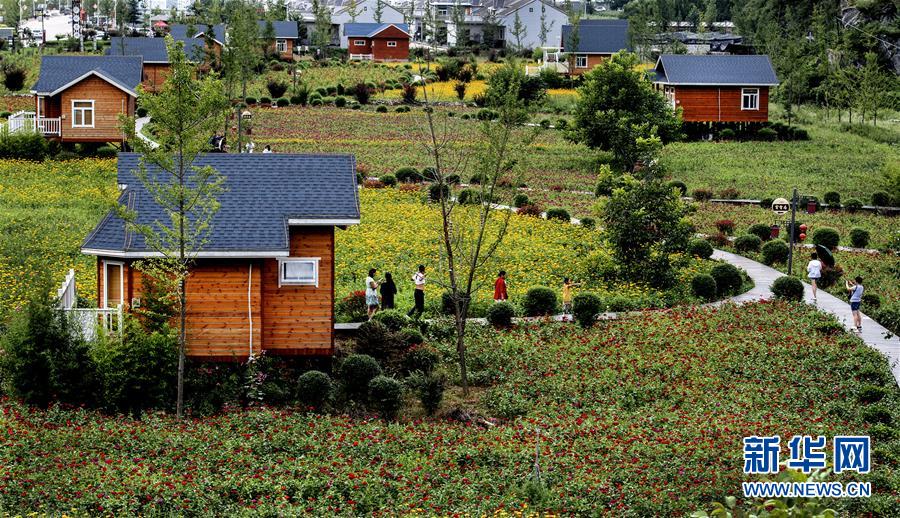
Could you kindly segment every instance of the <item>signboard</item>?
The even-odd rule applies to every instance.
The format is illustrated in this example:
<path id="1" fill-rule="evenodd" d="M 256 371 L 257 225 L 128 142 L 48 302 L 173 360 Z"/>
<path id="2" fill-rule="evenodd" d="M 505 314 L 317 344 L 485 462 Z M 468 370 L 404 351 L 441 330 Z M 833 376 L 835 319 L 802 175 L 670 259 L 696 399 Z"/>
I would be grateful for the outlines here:
<path id="1" fill-rule="evenodd" d="M 780 215 L 786 214 L 791 208 L 790 202 L 783 198 L 777 198 L 772 203 L 772 210 L 775 214 Z"/>
<path id="2" fill-rule="evenodd" d="M 75 39 L 80 40 L 82 39 L 82 17 L 81 0 L 72 0 L 71 6 L 72 28 L 72 34 Z"/>

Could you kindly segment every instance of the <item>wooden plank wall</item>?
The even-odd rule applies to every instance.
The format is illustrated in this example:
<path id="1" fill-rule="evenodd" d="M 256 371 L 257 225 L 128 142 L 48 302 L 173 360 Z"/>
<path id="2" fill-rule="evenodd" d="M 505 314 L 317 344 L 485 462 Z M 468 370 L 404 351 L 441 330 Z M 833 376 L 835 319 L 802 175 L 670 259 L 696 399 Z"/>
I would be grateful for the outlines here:
<path id="1" fill-rule="evenodd" d="M 676 86 L 676 106 L 683 108 L 682 120 L 691 122 L 710 121 L 733 122 L 766 122 L 768 118 L 768 87 L 760 87 L 759 110 L 741 110 L 742 87 Z"/>
<path id="2" fill-rule="evenodd" d="M 166 64 L 149 63 L 151 64 L 143 64 L 143 71 L 144 77 L 142 83 L 146 91 L 155 92 L 164 82 L 168 76 L 170 71 L 170 66 Z"/>
<path id="3" fill-rule="evenodd" d="M 120 141 L 124 138 L 118 118 L 120 114 L 133 115 L 133 99 L 123 91 L 92 75 L 61 93 L 61 109 L 63 118 L 61 122 L 61 137 L 63 141 L 79 142 L 113 142 Z M 73 128 L 72 100 L 94 100 L 94 128 Z"/>

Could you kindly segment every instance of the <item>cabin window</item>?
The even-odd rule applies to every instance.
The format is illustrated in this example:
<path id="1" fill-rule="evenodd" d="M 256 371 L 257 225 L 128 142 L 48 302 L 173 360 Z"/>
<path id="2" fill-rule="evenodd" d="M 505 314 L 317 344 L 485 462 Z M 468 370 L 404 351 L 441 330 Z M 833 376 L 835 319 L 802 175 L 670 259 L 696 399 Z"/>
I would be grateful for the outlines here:
<path id="1" fill-rule="evenodd" d="M 310 285 L 318 287 L 318 280 L 319 258 L 287 258 L 279 260 L 279 287 L 286 285 Z"/>
<path id="2" fill-rule="evenodd" d="M 587 68 L 588 64 L 588 57 L 585 55 L 576 55 L 576 68 Z"/>
<path id="3" fill-rule="evenodd" d="M 759 110 L 759 88 L 746 88 L 742 90 L 742 110 Z"/>
<path id="4" fill-rule="evenodd" d="M 534 9 L 533 8 L 529 8 L 529 12 L 532 13 L 534 12 Z"/>
<path id="5" fill-rule="evenodd" d="M 103 308 L 115 308 L 122 304 L 124 300 L 124 286 L 123 263 L 111 261 L 104 261 L 104 271 Z"/>
<path id="6" fill-rule="evenodd" d="M 387 47 L 397 47 L 397 42 L 395 41 L 388 41 L 387 43 Z"/>
<path id="7" fill-rule="evenodd" d="M 365 40 L 354 40 L 354 46 L 365 46 L 366 42 Z"/>
<path id="8" fill-rule="evenodd" d="M 664 89 L 664 93 L 666 98 L 673 109 L 675 108 L 676 103 L 675 92 L 675 88 L 671 86 L 666 86 Z"/>
<path id="9" fill-rule="evenodd" d="M 437 15 L 440 16 L 447 16 L 448 14 L 448 9 L 445 7 L 439 7 L 437 10 Z"/>
<path id="10" fill-rule="evenodd" d="M 94 100 L 72 100 L 72 127 L 86 127 L 90 128 L 94 127 Z"/>
<path id="11" fill-rule="evenodd" d="M 287 50 L 287 41 L 283 39 L 278 39 L 280 40 L 276 40 L 276 48 L 277 52 L 282 53 L 286 52 Z"/>

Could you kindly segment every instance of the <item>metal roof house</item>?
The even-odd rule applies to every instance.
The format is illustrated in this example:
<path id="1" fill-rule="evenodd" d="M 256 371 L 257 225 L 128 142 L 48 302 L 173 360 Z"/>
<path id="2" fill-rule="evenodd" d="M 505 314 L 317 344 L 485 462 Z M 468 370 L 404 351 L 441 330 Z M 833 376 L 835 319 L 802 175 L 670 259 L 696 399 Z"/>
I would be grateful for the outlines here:
<path id="1" fill-rule="evenodd" d="M 105 55 L 116 56 L 141 56 L 143 63 L 142 82 L 145 89 L 149 91 L 154 91 L 162 85 L 169 72 L 170 62 L 166 45 L 164 38 L 128 37 L 113 37 Z M 203 61 L 205 52 L 203 42 L 198 39 L 184 39 L 184 53 L 190 61 Z"/>
<path id="2" fill-rule="evenodd" d="M 169 29 L 171 36 L 177 40 L 187 40 L 191 38 L 209 40 L 211 44 L 211 51 L 219 55 L 222 49 L 227 45 L 228 33 L 227 25 L 220 23 L 210 27 L 206 25 L 196 25 L 192 34 L 188 33 L 189 26 L 182 24 L 171 25 Z M 270 43 L 270 51 L 276 53 L 285 60 L 292 57 L 294 49 L 299 40 L 299 34 L 298 21 L 271 21 L 276 36 Z M 265 20 L 257 20 L 258 30 L 260 37 L 264 35 L 268 22 Z"/>
<path id="3" fill-rule="evenodd" d="M 408 59 L 410 35 L 408 25 L 400 23 L 347 23 L 342 26 L 341 42 L 346 42 L 350 59 L 377 61 L 400 61 Z"/>
<path id="4" fill-rule="evenodd" d="M 192 166 L 211 166 L 224 176 L 226 190 L 217 198 L 220 204 L 203 249 L 191 252 L 195 259 L 187 285 L 188 309 L 188 355 L 208 359 L 243 359 L 260 353 L 290 355 L 330 355 L 333 350 L 334 307 L 334 228 L 357 224 L 361 221 L 353 155 L 274 154 L 209 154 L 199 156 Z M 82 253 L 97 256 L 98 304 L 101 310 L 119 307 L 137 308 L 146 294 L 144 274 L 134 266 L 134 261 L 160 256 L 112 210 L 83 242 Z M 119 203 L 135 213 L 139 224 L 152 225 L 170 220 L 134 173 L 140 166 L 140 154 L 121 153 L 118 164 L 118 182 L 122 188 Z M 164 174 L 147 165 L 150 175 Z"/>
<path id="5" fill-rule="evenodd" d="M 765 55 L 660 55 L 653 73 L 653 81 L 656 88 L 664 94 L 674 108 L 681 108 L 683 120 L 689 122 L 768 122 L 768 105 L 770 88 L 779 84 L 778 79 L 769 57 Z"/>
<path id="6" fill-rule="evenodd" d="M 141 56 L 43 56 L 38 80 L 31 90 L 35 101 L 35 112 L 19 112 L 10 117 L 9 130 L 35 129 L 50 138 L 64 142 L 123 142 L 125 137 L 119 126 L 119 115 L 134 115 L 137 86 L 141 83 L 143 65 Z"/>
<path id="7" fill-rule="evenodd" d="M 576 32 L 573 25 L 564 25 L 562 29 L 560 46 L 570 57 L 570 61 L 568 73 L 572 75 L 580 75 L 597 66 L 605 59 L 622 50 L 630 50 L 629 39 L 629 25 L 627 20 L 611 19 L 600 19 L 596 20 L 580 20 Z"/>

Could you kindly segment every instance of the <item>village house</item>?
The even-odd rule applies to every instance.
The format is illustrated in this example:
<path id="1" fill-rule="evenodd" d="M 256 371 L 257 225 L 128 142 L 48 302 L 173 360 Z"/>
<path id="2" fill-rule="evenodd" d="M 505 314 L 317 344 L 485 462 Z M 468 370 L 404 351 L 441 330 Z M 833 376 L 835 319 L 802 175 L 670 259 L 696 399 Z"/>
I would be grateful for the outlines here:
<path id="1" fill-rule="evenodd" d="M 560 9 L 552 4 L 539 0 L 496 0 L 485 4 L 476 12 L 486 20 L 488 16 L 488 11 L 493 10 L 494 17 L 499 27 L 497 38 L 508 48 L 532 49 L 542 47 L 560 41 L 562 29 L 568 22 L 568 15 Z M 547 31 L 542 42 L 541 35 L 541 20 L 542 16 Z M 517 38 L 515 32 L 515 24 L 517 14 L 521 30 Z"/>
<path id="2" fill-rule="evenodd" d="M 137 93 L 137 86 L 142 82 L 142 58 L 138 56 L 42 56 L 39 77 L 31 92 L 34 97 L 35 112 L 18 112 L 10 117 L 8 125 L 9 131 L 37 130 L 49 138 L 65 143 L 101 143 L 124 142 L 125 136 L 121 128 L 119 119 L 121 115 L 134 116 Z"/>
<path id="3" fill-rule="evenodd" d="M 404 15 L 395 7 L 385 1 L 381 1 L 381 10 L 380 19 L 376 19 L 379 0 L 358 0 L 354 3 L 347 0 L 330 0 L 326 5 L 331 11 L 331 20 L 334 29 L 333 33 L 339 35 L 339 43 L 342 48 L 348 48 L 347 40 L 345 34 L 345 25 L 350 24 L 402 24 L 406 21 Z M 314 26 L 309 29 L 314 32 Z"/>
<path id="4" fill-rule="evenodd" d="M 719 122 L 760 123 L 768 121 L 769 89 L 779 83 L 770 59 L 765 55 L 661 55 L 656 63 L 653 82 L 656 89 L 664 94 L 674 109 L 680 108 L 684 122 Z"/>
<path id="5" fill-rule="evenodd" d="M 346 38 L 349 58 L 354 59 L 383 62 L 388 61 L 400 61 L 407 60 L 409 56 L 409 43 L 410 37 L 408 26 L 404 24 L 351 23 L 343 25 L 342 41 Z"/>
<path id="6" fill-rule="evenodd" d="M 576 32 L 573 25 L 566 25 L 562 27 L 560 48 L 568 55 L 568 65 L 565 73 L 571 76 L 578 76 L 592 69 L 617 52 L 624 50 L 630 50 L 628 20 L 605 19 L 603 20 L 580 20 Z"/>
<path id="7" fill-rule="evenodd" d="M 208 42 L 211 52 L 219 56 L 227 44 L 228 32 L 227 25 L 219 23 L 211 27 L 203 24 L 195 26 L 194 31 L 189 31 L 189 26 L 181 24 L 170 25 L 170 33 L 174 39 L 185 41 L 191 39 L 201 39 Z M 295 48 L 299 42 L 298 21 L 271 21 L 274 32 L 274 38 L 268 42 L 269 52 L 276 54 L 282 59 L 288 60 L 292 59 Z M 258 31 L 261 38 L 265 35 L 268 22 L 264 20 L 258 20 Z"/>
<path id="8" fill-rule="evenodd" d="M 145 90 L 155 92 L 163 83 L 168 75 L 170 68 L 168 52 L 164 38 L 128 37 L 116 37 L 110 39 L 111 43 L 105 54 L 112 56 L 141 56 L 143 65 L 142 83 Z M 203 41 L 196 39 L 186 39 L 184 43 L 184 52 L 188 59 L 194 61 L 202 61 L 204 57 Z"/>
<path id="9" fill-rule="evenodd" d="M 189 251 L 196 258 L 187 282 L 187 355 L 210 360 L 244 359 L 260 354 L 318 356 L 331 355 L 334 347 L 334 249 L 335 229 L 357 224 L 361 221 L 353 155 L 272 154 L 202 154 L 192 165 L 213 167 L 225 177 L 225 192 L 219 196 L 220 207 L 213 219 L 208 239 L 202 250 Z M 100 311 L 123 306 L 127 312 L 140 307 L 146 294 L 146 279 L 133 263 L 160 255 L 148 246 L 143 236 L 131 231 L 112 210 L 83 242 L 82 253 L 97 257 L 97 297 Z M 135 175 L 141 163 L 139 154 L 121 153 L 118 162 L 119 204 L 135 212 L 139 224 L 151 225 L 169 219 Z M 147 164 L 151 176 L 155 167 Z"/>

